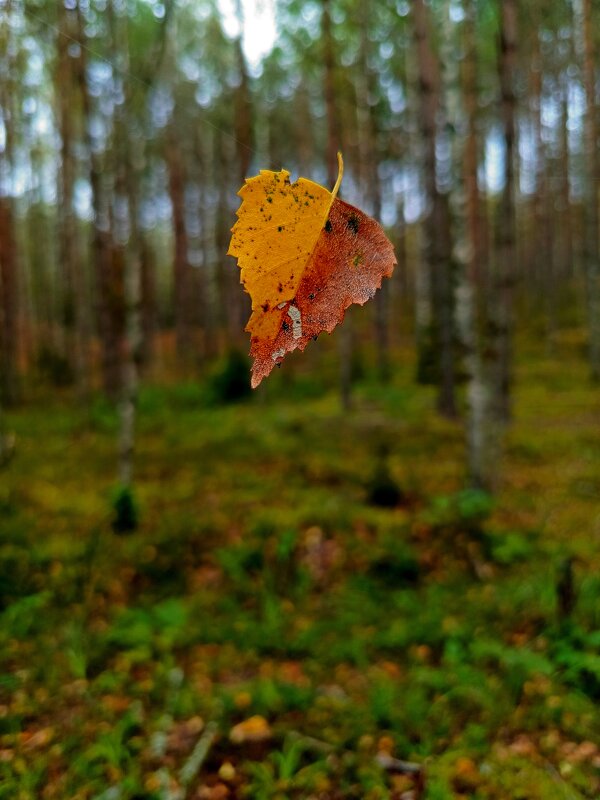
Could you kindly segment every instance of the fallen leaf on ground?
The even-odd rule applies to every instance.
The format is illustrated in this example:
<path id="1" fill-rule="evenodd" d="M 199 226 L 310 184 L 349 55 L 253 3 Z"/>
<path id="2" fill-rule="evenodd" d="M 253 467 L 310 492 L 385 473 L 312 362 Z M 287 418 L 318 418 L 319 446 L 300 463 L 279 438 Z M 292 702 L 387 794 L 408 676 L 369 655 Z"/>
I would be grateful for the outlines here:
<path id="1" fill-rule="evenodd" d="M 255 715 L 239 723 L 232 728 L 230 732 L 230 740 L 238 745 L 247 742 L 253 742 L 262 741 L 270 738 L 272 734 L 269 724 L 265 718 L 259 715 Z"/>

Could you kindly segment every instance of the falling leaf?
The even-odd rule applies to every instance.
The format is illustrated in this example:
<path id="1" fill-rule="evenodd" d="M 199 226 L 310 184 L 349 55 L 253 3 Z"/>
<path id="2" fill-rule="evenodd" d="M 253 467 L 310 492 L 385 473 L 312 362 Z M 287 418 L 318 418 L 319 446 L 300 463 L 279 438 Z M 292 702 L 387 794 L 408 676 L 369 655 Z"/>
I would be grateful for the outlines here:
<path id="1" fill-rule="evenodd" d="M 242 199 L 228 253 L 238 258 L 242 283 L 252 299 L 252 313 L 246 329 L 251 334 L 252 386 L 256 387 L 287 354 L 297 348 L 304 349 L 309 341 L 324 331 L 330 333 L 343 319 L 346 310 L 352 303 L 365 304 L 381 285 L 382 278 L 390 276 L 396 263 L 392 246 L 378 223 L 358 209 L 337 198 L 343 172 L 343 162 L 339 153 L 339 175 L 333 192 L 303 177 L 291 184 L 289 171 L 263 171 L 257 176 L 248 179 L 238 193 Z"/>

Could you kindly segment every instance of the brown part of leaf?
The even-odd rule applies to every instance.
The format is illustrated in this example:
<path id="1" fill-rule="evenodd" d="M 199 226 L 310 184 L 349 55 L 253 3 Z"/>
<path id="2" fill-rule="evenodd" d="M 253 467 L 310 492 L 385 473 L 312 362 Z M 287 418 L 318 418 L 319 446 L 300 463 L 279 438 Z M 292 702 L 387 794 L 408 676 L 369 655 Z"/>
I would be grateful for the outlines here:
<path id="1" fill-rule="evenodd" d="M 393 247 L 378 222 L 356 208 L 337 198 L 332 205 L 328 219 L 318 239 L 294 298 L 282 308 L 268 309 L 264 316 L 277 315 L 281 322 L 275 329 L 278 333 L 271 338 L 253 335 L 250 353 L 254 358 L 252 373 L 252 386 L 256 387 L 288 353 L 298 348 L 304 350 L 309 341 L 324 331 L 330 333 L 343 320 L 346 309 L 353 303 L 362 305 L 374 296 L 384 277 L 390 277 L 396 262 Z M 275 327 L 265 324 L 265 329 Z"/>

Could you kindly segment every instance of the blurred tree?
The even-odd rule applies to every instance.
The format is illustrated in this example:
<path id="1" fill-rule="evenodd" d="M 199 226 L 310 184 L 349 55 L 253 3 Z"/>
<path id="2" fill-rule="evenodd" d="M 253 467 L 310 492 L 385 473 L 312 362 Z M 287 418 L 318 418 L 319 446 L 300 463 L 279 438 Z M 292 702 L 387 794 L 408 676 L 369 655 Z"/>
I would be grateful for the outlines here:
<path id="1" fill-rule="evenodd" d="M 18 373 L 19 365 L 19 282 L 14 195 L 16 130 L 17 86 L 16 65 L 17 47 L 15 34 L 18 23 L 12 1 L 7 3 L 0 7 L 0 113 L 3 135 L 0 144 L 0 400 L 9 404 L 15 403 L 19 396 Z"/>
<path id="2" fill-rule="evenodd" d="M 580 29 L 585 97 L 584 148 L 586 165 L 584 180 L 585 201 L 584 206 L 584 235 L 583 240 L 589 323 L 589 347 L 591 372 L 593 380 L 600 381 L 600 262 L 599 207 L 598 195 L 600 176 L 600 160 L 598 156 L 597 105 L 596 73 L 593 10 L 592 0 L 581 0 Z"/>
<path id="3" fill-rule="evenodd" d="M 326 150 L 327 186 L 332 189 L 337 179 L 338 167 L 337 153 L 342 148 L 339 110 L 337 100 L 336 62 L 335 43 L 332 30 L 331 7 L 331 0 L 322 0 L 321 25 L 321 36 L 323 67 L 323 87 L 327 126 L 327 146 Z M 350 410 L 352 403 L 353 352 L 354 348 L 352 318 L 346 310 L 345 324 L 338 332 L 340 371 L 340 384 L 341 402 L 343 410 Z"/>
<path id="4" fill-rule="evenodd" d="M 60 143 L 60 155 L 58 175 L 57 198 L 58 213 L 57 228 L 59 267 L 59 289 L 60 321 L 63 327 L 64 335 L 61 351 L 76 379 L 80 393 L 85 393 L 88 379 L 88 327 L 86 323 L 86 311 L 85 274 L 79 240 L 78 222 L 75 209 L 75 184 L 77 177 L 77 129 L 81 112 L 78 100 L 75 70 L 75 61 L 79 56 L 76 42 L 77 20 L 75 9 L 63 3 L 58 3 L 58 23 L 56 29 L 56 45 L 55 92 Z"/>
<path id="5" fill-rule="evenodd" d="M 359 167 L 359 178 L 366 202 L 365 208 L 376 220 L 381 220 L 382 210 L 382 190 L 379 172 L 381 162 L 384 155 L 380 149 L 380 136 L 377 106 L 380 101 L 378 79 L 375 69 L 376 62 L 372 20 L 376 15 L 370 12 L 369 5 L 359 1 L 356 15 L 360 26 L 359 43 L 359 54 L 356 65 L 357 69 L 356 81 L 357 85 L 358 132 L 360 160 Z M 386 382 L 390 377 L 389 332 L 389 281 L 384 281 L 381 288 L 375 296 L 374 312 L 375 316 L 375 340 L 377 348 L 377 366 L 380 380 Z"/>
<path id="6" fill-rule="evenodd" d="M 116 0 L 109 0 L 107 9 L 114 62 L 113 90 L 114 96 L 113 128 L 114 132 L 113 161 L 114 177 L 112 207 L 114 238 L 113 248 L 119 253 L 122 266 L 124 322 L 122 330 L 123 341 L 119 345 L 118 351 L 122 359 L 120 366 L 121 379 L 118 402 L 120 424 L 119 433 L 119 483 L 122 491 L 131 492 L 132 488 L 138 373 L 141 355 L 140 300 L 141 294 L 140 239 L 138 223 L 138 213 L 136 163 L 143 154 L 143 142 L 132 142 L 136 130 L 132 114 L 134 89 L 130 68 L 130 63 L 127 9 Z M 142 84 L 144 93 L 147 87 Z"/>
<path id="7" fill-rule="evenodd" d="M 444 416 L 453 417 L 457 415 L 455 392 L 456 382 L 455 359 L 455 335 L 452 282 L 452 243 L 447 192 L 441 189 L 438 174 L 436 148 L 438 144 L 438 129 L 444 129 L 439 61 L 433 47 L 429 10 L 423 0 L 414 0 L 412 7 L 415 39 L 415 52 L 418 64 L 420 99 L 420 124 L 423 147 L 423 176 L 426 199 L 428 206 L 424 223 L 425 257 L 429 271 L 432 316 L 431 321 L 431 356 L 419 354 L 421 358 L 434 358 L 437 366 L 436 379 L 439 385 L 438 409 Z"/>
<path id="8" fill-rule="evenodd" d="M 512 348 L 514 287 L 516 279 L 516 233 L 515 200 L 516 183 L 515 178 L 516 140 L 516 89 L 517 28 L 518 22 L 516 0 L 499 0 L 499 19 L 500 23 L 498 64 L 501 101 L 501 115 L 504 144 L 503 169 L 503 186 L 496 221 L 496 253 L 494 269 L 493 293 L 490 304 L 489 323 L 491 327 L 490 339 L 493 355 L 494 387 L 497 424 L 501 425 L 510 418 L 510 394 L 512 379 Z"/>
<path id="9" fill-rule="evenodd" d="M 107 108 L 112 112 L 112 102 L 106 97 L 101 107 L 94 108 L 94 97 L 102 96 L 104 88 L 97 73 L 104 63 L 94 56 L 94 61 L 90 64 L 87 56 L 95 52 L 91 46 L 86 31 L 97 30 L 97 25 L 88 25 L 82 3 L 77 3 L 77 34 L 78 56 L 76 60 L 78 84 L 81 95 L 93 218 L 91 248 L 95 282 L 95 302 L 101 353 L 102 378 L 104 390 L 111 396 L 116 397 L 122 384 L 122 355 L 119 349 L 122 345 L 125 325 L 124 312 L 123 254 L 121 249 L 113 245 L 113 217 L 109 192 L 112 180 L 110 153 L 107 149 L 107 131 L 113 120 L 102 111 Z"/>

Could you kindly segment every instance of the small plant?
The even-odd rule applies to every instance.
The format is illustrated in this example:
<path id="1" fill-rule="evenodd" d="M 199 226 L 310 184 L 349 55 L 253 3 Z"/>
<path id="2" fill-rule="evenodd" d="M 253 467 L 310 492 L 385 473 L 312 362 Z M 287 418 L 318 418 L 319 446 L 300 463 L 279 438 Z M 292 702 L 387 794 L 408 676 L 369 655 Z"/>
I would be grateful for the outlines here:
<path id="1" fill-rule="evenodd" d="M 440 530 L 446 530 L 450 532 L 464 532 L 477 537 L 483 533 L 483 526 L 493 510 L 493 498 L 489 493 L 478 489 L 465 489 L 454 494 L 435 497 L 428 515 L 431 526 Z"/>
<path id="2" fill-rule="evenodd" d="M 389 447 L 383 443 L 379 448 L 377 453 L 375 467 L 371 479 L 367 488 L 367 500 L 370 505 L 383 508 L 394 508 L 401 504 L 405 498 L 401 489 L 391 474 L 388 461 L 389 455 Z"/>
<path id="3" fill-rule="evenodd" d="M 112 525 L 113 531 L 118 534 L 123 534 L 132 532 L 137 529 L 139 519 L 138 514 L 138 510 L 132 490 L 128 487 L 121 487 L 116 496 L 113 505 L 114 515 Z"/>
<path id="4" fill-rule="evenodd" d="M 403 543 L 399 543 L 371 562 L 369 569 L 369 575 L 378 581 L 384 586 L 390 589 L 395 589 L 416 584 L 421 576 L 421 568 L 415 555 L 409 547 Z"/>
<path id="5" fill-rule="evenodd" d="M 320 778 L 326 774 L 326 767 L 323 761 L 317 761 L 305 766 L 303 764 L 306 746 L 302 740 L 289 737 L 284 742 L 282 750 L 271 753 L 267 760 L 261 763 L 249 763 L 248 768 L 251 775 L 251 780 L 245 791 L 245 796 L 257 800 L 276 800 L 293 797 L 305 797 L 306 793 L 314 789 Z"/>
<path id="6" fill-rule="evenodd" d="M 212 376 L 210 383 L 210 394 L 212 402 L 216 405 L 232 403 L 241 401 L 249 397 L 251 393 L 249 374 L 249 362 L 247 358 L 240 350 L 232 349 L 228 354 Z"/>

